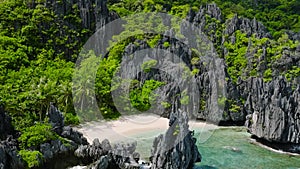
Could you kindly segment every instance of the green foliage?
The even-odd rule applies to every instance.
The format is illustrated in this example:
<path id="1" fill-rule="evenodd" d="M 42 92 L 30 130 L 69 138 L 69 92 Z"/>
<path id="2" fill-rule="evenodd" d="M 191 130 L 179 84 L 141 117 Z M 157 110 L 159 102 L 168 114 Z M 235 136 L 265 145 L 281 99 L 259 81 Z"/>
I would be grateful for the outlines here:
<path id="1" fill-rule="evenodd" d="M 26 163 L 27 164 L 27 168 L 31 168 L 38 167 L 40 163 L 42 160 L 43 154 L 42 156 L 41 152 L 37 151 L 25 150 L 21 150 L 20 149 L 19 154 Z"/>
<path id="2" fill-rule="evenodd" d="M 166 0 L 168 1 L 158 0 L 141 0 L 135 1 L 127 0 L 123 0 L 121 1 L 113 1 L 109 2 L 109 9 L 116 11 L 120 16 L 127 16 L 131 14 L 143 12 L 169 12 L 174 15 L 184 18 L 187 14 L 189 10 L 190 9 L 197 10 L 201 3 L 197 0 L 198 1 L 180 0 L 172 1 Z M 169 9 L 165 9 L 166 5 L 172 7 Z"/>
<path id="3" fill-rule="evenodd" d="M 236 38 L 236 42 L 234 44 L 226 42 L 225 41 L 225 46 L 228 50 L 228 54 L 225 56 L 226 62 L 228 66 L 228 72 L 230 76 L 233 80 L 235 82 L 237 82 L 238 77 L 242 77 L 242 74 L 247 65 L 247 60 L 245 57 L 246 51 L 247 53 L 247 48 L 249 40 L 246 36 L 247 35 L 240 32 L 241 31 L 236 31 L 235 34 Z"/>
<path id="4" fill-rule="evenodd" d="M 20 147 L 23 149 L 32 148 L 36 148 L 41 144 L 49 141 L 54 140 L 58 138 L 57 134 L 52 131 L 52 126 L 49 124 L 36 123 L 36 124 L 21 131 L 21 135 L 18 139 L 20 143 Z"/>
<path id="5" fill-rule="evenodd" d="M 202 97 L 201 96 L 199 103 L 200 101 L 200 103 L 199 107 L 200 105 L 199 109 L 202 113 L 206 108 L 206 100 Z"/>
<path id="6" fill-rule="evenodd" d="M 173 136 L 177 136 L 180 132 L 180 129 L 178 123 L 175 127 L 175 129 L 173 133 Z"/>
<path id="7" fill-rule="evenodd" d="M 168 42 L 164 42 L 163 46 L 166 48 L 170 47 L 170 43 Z"/>
<path id="8" fill-rule="evenodd" d="M 161 35 L 157 35 L 147 41 L 147 44 L 152 48 L 156 47 L 156 46 L 161 39 Z"/>
<path id="9" fill-rule="evenodd" d="M 123 43 L 124 42 L 128 44 L 128 43 L 133 42 L 137 39 L 143 40 L 145 37 L 149 39 L 153 38 L 153 34 L 155 34 L 155 36 L 160 34 L 161 35 L 170 28 L 164 24 L 162 18 L 154 13 L 148 13 L 144 14 L 143 13 L 132 16 L 131 15 L 124 18 L 122 18 L 126 21 L 126 25 L 124 25 L 124 31 L 122 31 L 120 35 L 113 37 L 113 41 L 110 43 L 110 47 L 114 47 L 117 44 Z"/>
<path id="10" fill-rule="evenodd" d="M 79 117 L 75 114 L 75 115 L 71 113 L 65 113 L 64 116 L 64 121 L 65 125 L 79 125 L 80 123 Z"/>
<path id="11" fill-rule="evenodd" d="M 161 102 L 161 105 L 166 109 L 171 107 L 172 105 L 170 103 L 166 102 Z"/>
<path id="12" fill-rule="evenodd" d="M 200 58 L 198 57 L 193 57 L 191 61 L 192 66 L 193 65 L 196 65 L 200 63 Z"/>
<path id="13" fill-rule="evenodd" d="M 190 5 L 188 4 L 184 5 L 173 6 L 170 12 L 172 15 L 182 18 L 186 18 L 187 15 L 190 9 Z"/>
<path id="14" fill-rule="evenodd" d="M 222 107 L 224 107 L 227 100 L 227 98 L 225 97 L 219 97 L 218 100 L 218 105 Z"/>
<path id="15" fill-rule="evenodd" d="M 195 75 L 199 74 L 200 70 L 196 68 L 192 70 L 192 74 Z"/>
<path id="16" fill-rule="evenodd" d="M 270 69 L 267 69 L 264 73 L 264 81 L 267 82 L 271 81 L 272 79 L 272 69 L 268 68 Z"/>
<path id="17" fill-rule="evenodd" d="M 190 100 L 189 96 L 187 92 L 187 90 L 184 90 L 181 95 L 180 103 L 183 105 L 188 105 Z"/>
<path id="18" fill-rule="evenodd" d="M 225 57 L 228 68 L 228 72 L 234 83 L 238 81 L 237 80 L 240 76 L 243 80 L 249 77 L 263 77 L 265 82 L 272 80 L 273 77 L 281 75 L 285 75 L 288 79 L 297 77 L 297 73 L 288 73 L 293 70 L 293 66 L 296 66 L 296 62 L 291 66 L 277 70 L 279 69 L 273 66 L 278 64 L 284 55 L 294 55 L 295 48 L 300 44 L 296 41 L 294 42 L 290 40 L 287 34 L 283 34 L 281 37 L 276 40 L 267 38 L 263 38 L 261 39 L 257 38 L 255 34 L 248 37 L 244 34 L 239 31 L 235 31 L 236 40 L 234 44 L 230 42 L 226 41 L 224 45 L 228 51 L 227 55 Z M 267 65 L 267 68 L 261 69 L 260 65 Z M 245 58 L 247 53 L 247 59 Z"/>
<path id="19" fill-rule="evenodd" d="M 241 107 L 239 105 L 235 104 L 231 104 L 229 110 L 230 112 L 235 113 L 239 113 L 241 111 Z"/>
<path id="20" fill-rule="evenodd" d="M 99 107 L 103 117 L 109 119 L 114 119 L 119 118 L 120 114 L 116 109 L 113 103 L 111 92 L 113 90 L 113 86 L 112 85 L 113 81 L 112 80 L 116 72 L 119 68 L 120 61 L 119 58 L 120 58 L 123 51 L 122 50 L 124 49 L 125 45 L 121 44 L 121 45 L 114 46 L 114 47 L 110 53 L 108 58 L 103 58 L 100 62 L 95 82 L 96 95 L 98 102 Z"/>
<path id="21" fill-rule="evenodd" d="M 134 89 L 130 91 L 130 101 L 133 107 L 140 111 L 146 111 L 150 109 L 152 103 L 155 101 L 156 97 L 156 96 L 153 92 L 154 90 L 163 85 L 164 85 L 164 82 L 161 82 L 153 80 L 146 80 L 142 86 L 140 87 L 134 88 Z"/>
<path id="22" fill-rule="evenodd" d="M 55 102 L 63 111 L 74 112 L 73 107 L 71 87 L 70 79 L 71 79 L 73 71 L 73 63 L 67 63 L 64 61 L 59 60 L 55 61 L 46 61 L 43 63 L 32 62 L 33 66 L 27 68 L 23 67 L 18 71 L 8 71 L 7 75 L 3 79 L 3 84 L 0 85 L 0 88 L 3 93 L 0 98 L 5 105 L 5 109 L 12 115 L 15 126 L 18 130 L 26 126 L 20 126 L 24 124 L 31 124 L 36 120 L 42 120 L 45 118 L 47 110 L 49 106 L 49 102 Z"/>
<path id="23" fill-rule="evenodd" d="M 150 72 L 151 68 L 155 67 L 157 64 L 157 60 L 151 60 L 144 62 L 141 66 L 142 70 L 147 73 Z"/>
<path id="24" fill-rule="evenodd" d="M 293 66 L 291 70 L 287 70 L 289 71 L 285 74 L 286 79 L 290 81 L 294 78 L 299 77 L 300 77 L 300 67 L 294 66 Z"/>
<path id="25" fill-rule="evenodd" d="M 50 102 L 56 103 L 65 116 L 66 124 L 78 124 L 79 120 L 74 111 L 73 102 L 84 105 L 84 99 L 96 96 L 96 100 L 102 114 L 98 115 L 91 111 L 92 117 L 79 116 L 84 118 L 91 119 L 103 117 L 113 119 L 117 118 L 121 115 L 116 109 L 112 99 L 111 92 L 119 87 L 120 83 L 115 84 L 112 80 L 119 67 L 125 47 L 131 43 L 135 43 L 137 39 L 146 40 L 151 49 L 156 47 L 166 30 L 170 30 L 170 26 L 165 26 L 163 20 L 154 15 L 128 17 L 123 19 L 128 23 L 124 27 L 125 31 L 118 36 L 114 37 L 110 45 L 108 57 L 100 59 L 92 52 L 88 54 L 89 59 L 82 63 L 81 68 L 75 73 L 82 75 L 75 78 L 79 82 L 77 86 L 73 86 L 71 82 L 74 71 L 74 63 L 80 50 L 96 25 L 92 23 L 91 29 L 83 28 L 78 5 L 74 5 L 63 15 L 55 13 L 52 8 L 46 8 L 43 4 L 45 0 L 37 0 L 42 3 L 34 6 L 33 1 L 5 0 L 0 2 L 0 101 L 12 117 L 15 128 L 23 133 L 20 138 L 22 148 L 37 147 L 40 143 L 58 138 L 46 124 L 36 123 L 45 121 Z M 246 78 L 253 76 L 263 76 L 265 81 L 270 81 L 274 76 L 283 75 L 289 80 L 299 77 L 300 71 L 296 62 L 279 70 L 274 65 L 279 62 L 287 55 L 292 55 L 299 43 L 289 39 L 286 30 L 300 32 L 300 17 L 299 8 L 300 4 L 298 0 L 281 0 L 263 1 L 241 0 L 214 0 L 222 10 L 223 19 L 231 19 L 236 13 L 241 17 L 255 18 L 263 23 L 275 38 L 265 38 L 259 39 L 254 35 L 247 35 L 239 31 L 235 32 L 235 43 L 231 42 L 226 36 L 224 45 L 228 52 L 226 56 L 222 56 L 224 20 L 220 21 L 207 15 L 204 19 L 206 23 L 204 31 L 213 42 L 218 53 L 225 59 L 230 77 L 235 83 L 239 77 Z M 198 11 L 199 6 L 213 1 L 208 0 L 197 0 L 193 1 L 183 0 L 166 1 L 160 0 L 140 0 L 136 1 L 128 0 L 108 0 L 109 8 L 116 11 L 121 17 L 142 12 L 166 12 L 184 19 L 190 10 Z M 137 81 L 130 92 L 130 98 L 126 98 L 135 108 L 144 111 L 149 109 L 156 96 L 153 91 L 165 83 L 151 80 L 143 82 Z M 182 66 L 182 77 L 187 79 L 199 73 L 200 69 Z M 184 38 L 180 31 L 180 19 L 172 18 L 171 23 L 177 38 Z M 22 156 L 28 161 L 29 166 L 35 166 L 34 157 L 40 154 L 24 151 Z M 195 66 L 199 64 L 201 53 L 192 50 L 191 64 Z M 97 75 L 95 81 L 95 91 L 81 86 L 92 86 L 90 72 L 97 70 Z M 151 67 L 158 63 L 153 60 L 141 66 L 145 72 L 149 72 Z M 181 104 L 189 104 L 189 98 L 187 93 L 181 93 Z M 240 105 L 234 102 L 229 111 L 238 112 Z M 225 105 L 226 98 L 218 98 L 219 105 Z M 201 110 L 205 110 L 205 100 L 200 100 Z M 246 59 L 245 54 L 254 54 L 251 60 Z M 165 42 L 163 46 L 168 49 L 171 43 Z M 263 71 L 259 69 L 261 64 L 266 65 Z M 166 108 L 170 107 L 169 103 L 161 103 Z M 76 93 L 72 98 L 72 86 Z M 82 106 L 81 110 L 89 108 Z M 148 32 L 157 32 L 154 35 Z M 33 164 L 29 164 L 32 160 Z"/>
<path id="26" fill-rule="evenodd" d="M 10 1 L 4 1 L 0 3 L 0 18 L 1 20 L 0 33 L 0 101 L 4 105 L 5 109 L 12 117 L 14 126 L 18 130 L 22 130 L 27 127 L 33 125 L 35 121 L 43 121 L 45 117 L 50 102 L 56 103 L 62 111 L 67 112 L 74 113 L 71 88 L 71 81 L 74 64 L 70 61 L 75 61 L 76 57 L 89 33 L 86 29 L 82 28 L 78 7 L 74 5 L 72 10 L 68 11 L 65 16 L 56 15 L 51 8 L 47 8 L 41 4 L 33 5 L 31 1 L 25 2 L 18 0 L 12 0 Z"/>
<path id="27" fill-rule="evenodd" d="M 89 51 L 86 55 L 87 59 L 83 60 L 80 65 L 80 68 L 76 70 L 76 71 L 73 78 L 74 83 L 73 87 L 74 95 L 74 103 L 80 107 L 78 111 L 77 112 L 80 117 L 85 117 L 86 113 L 84 112 L 90 111 L 89 107 L 85 106 L 86 105 L 86 101 L 94 97 L 95 95 L 95 90 L 91 87 L 93 84 L 93 78 L 94 72 L 97 72 L 98 64 L 99 66 L 99 61 L 100 59 L 96 57 L 93 51 Z"/>
<path id="28" fill-rule="evenodd" d="M 222 10 L 222 12 L 225 18 L 231 18 L 236 12 L 240 16 L 246 17 L 251 19 L 255 18 L 263 23 L 268 29 L 276 39 L 282 34 L 281 31 L 284 30 L 292 30 L 298 32 L 300 27 L 299 26 L 300 21 L 299 18 L 299 1 L 295 0 L 289 1 L 291 0 L 281 0 L 263 1 L 241 0 L 214 0 L 217 4 Z"/>

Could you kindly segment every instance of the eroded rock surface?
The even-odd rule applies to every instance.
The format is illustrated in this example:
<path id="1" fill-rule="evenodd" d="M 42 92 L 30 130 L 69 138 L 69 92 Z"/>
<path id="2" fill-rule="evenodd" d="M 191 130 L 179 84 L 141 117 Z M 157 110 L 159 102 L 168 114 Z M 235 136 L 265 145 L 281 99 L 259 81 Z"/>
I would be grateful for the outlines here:
<path id="1" fill-rule="evenodd" d="M 95 139 L 92 145 L 82 145 L 75 151 L 75 155 L 81 160 L 83 165 L 89 165 L 87 168 L 92 169 L 140 169 L 140 165 L 138 163 L 140 155 L 136 152 L 135 151 L 137 143 L 136 142 L 132 143 L 122 144 L 116 144 L 112 146 L 108 140 L 106 139 L 104 140 L 100 143 L 98 139 Z M 88 164 L 94 163 L 91 165 Z"/>
<path id="2" fill-rule="evenodd" d="M 299 83 L 296 87 L 291 83 L 287 82 L 284 77 L 280 77 L 268 83 L 264 83 L 262 79 L 253 78 L 245 83 L 245 93 L 249 92 L 245 106 L 253 112 L 253 114 L 249 115 L 247 119 L 247 124 L 246 124 L 249 128 L 250 132 L 260 138 L 263 138 L 267 140 L 272 142 L 289 143 L 300 143 L 300 92 Z"/>
<path id="3" fill-rule="evenodd" d="M 5 169 L 20 168 L 20 169 L 24 168 L 24 164 L 23 164 L 22 160 L 18 154 L 18 141 L 13 137 L 17 134 L 13 127 L 11 123 L 11 118 L 5 113 L 4 109 L 0 106 L 0 169 Z"/>
<path id="4" fill-rule="evenodd" d="M 201 162 L 201 156 L 196 145 L 196 138 L 193 137 L 192 131 L 189 130 L 187 113 L 180 110 L 178 112 L 172 113 L 172 117 L 170 121 L 169 127 L 166 133 L 157 137 L 154 141 L 151 155 L 152 169 L 166 169 L 164 168 L 173 169 L 192 169 L 196 162 Z"/>
<path id="5" fill-rule="evenodd" d="M 11 119 L 5 112 L 2 106 L 0 106 L 0 140 L 4 140 L 10 135 L 14 135 L 15 133 L 15 131 L 11 123 Z"/>

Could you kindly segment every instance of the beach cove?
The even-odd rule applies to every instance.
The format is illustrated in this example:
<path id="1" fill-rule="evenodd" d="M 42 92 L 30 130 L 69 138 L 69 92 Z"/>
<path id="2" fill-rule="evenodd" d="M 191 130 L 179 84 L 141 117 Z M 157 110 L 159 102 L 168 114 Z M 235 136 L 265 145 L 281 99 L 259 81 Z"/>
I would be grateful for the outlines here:
<path id="1" fill-rule="evenodd" d="M 300 156 L 283 153 L 261 145 L 256 142 L 251 137 L 244 127 L 221 127 L 208 123 L 196 121 L 189 121 L 190 130 L 194 130 L 194 135 L 197 139 L 197 145 L 202 157 L 202 162 L 196 164 L 195 168 L 200 169 L 212 168 L 213 169 L 236 169 L 259 168 L 263 169 L 267 168 L 278 169 L 296 169 L 300 168 Z M 97 137 L 99 140 L 108 139 L 113 143 L 137 142 L 137 150 L 135 150 L 141 154 L 141 159 L 148 161 L 154 138 L 166 131 L 168 127 L 168 119 L 153 115 L 137 115 L 133 116 L 127 116 L 115 121 L 103 121 L 91 122 L 80 125 L 77 129 L 84 134 L 90 143 Z"/>

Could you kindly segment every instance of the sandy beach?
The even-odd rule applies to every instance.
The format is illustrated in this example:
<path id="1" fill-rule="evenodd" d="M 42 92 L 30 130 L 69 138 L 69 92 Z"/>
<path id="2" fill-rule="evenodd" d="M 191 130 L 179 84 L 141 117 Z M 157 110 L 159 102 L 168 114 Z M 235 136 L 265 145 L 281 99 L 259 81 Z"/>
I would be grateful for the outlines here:
<path id="1" fill-rule="evenodd" d="M 163 118 L 159 116 L 151 114 L 152 115 L 140 115 L 126 116 L 122 117 L 118 120 L 112 121 L 97 121 L 93 122 L 85 123 L 76 128 L 78 130 L 83 133 L 87 139 L 90 144 L 96 137 L 100 140 L 108 139 L 112 142 L 126 141 L 130 141 L 140 139 L 148 139 L 152 137 L 156 137 L 158 134 L 163 133 L 167 130 L 169 122 L 168 118 Z M 195 129 L 199 130 L 216 129 L 217 126 L 203 122 L 195 121 L 190 121 L 189 124 L 191 130 Z M 142 136 L 143 133 L 147 133 L 147 136 Z"/>

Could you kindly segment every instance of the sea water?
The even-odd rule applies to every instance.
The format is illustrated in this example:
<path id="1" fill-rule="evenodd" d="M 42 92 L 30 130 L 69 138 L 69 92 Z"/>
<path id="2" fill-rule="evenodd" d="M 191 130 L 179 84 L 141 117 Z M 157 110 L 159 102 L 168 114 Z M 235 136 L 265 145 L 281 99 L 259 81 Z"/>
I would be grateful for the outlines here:
<path id="1" fill-rule="evenodd" d="M 296 169 L 300 168 L 300 156 L 290 155 L 286 154 L 282 154 L 266 149 L 256 144 L 253 144 L 253 140 L 250 139 L 250 134 L 246 132 L 246 129 L 238 127 L 234 128 L 222 128 L 215 130 L 211 137 L 207 141 L 203 143 L 196 143 L 202 156 L 202 161 L 199 165 L 198 163 L 196 169 L 204 168 L 202 169 L 212 169 L 216 168 L 221 169 L 247 169 L 251 168 L 260 169 Z"/>
<path id="2" fill-rule="evenodd" d="M 197 146 L 202 156 L 202 162 L 196 164 L 195 169 L 300 169 L 300 156 L 284 154 L 281 154 L 262 147 L 256 144 L 253 144 L 253 140 L 250 138 L 251 134 L 247 133 L 245 128 L 241 127 L 228 127 L 213 129 L 210 127 L 206 127 L 202 128 L 192 128 L 195 134 L 194 135 L 197 139 Z M 137 147 L 136 152 L 140 153 L 142 159 L 148 161 L 151 151 L 154 138 L 160 134 L 166 132 L 162 130 L 153 130 L 151 131 L 146 131 L 141 134 L 133 135 L 122 141 L 127 142 L 137 141 Z"/>
<path id="3" fill-rule="evenodd" d="M 293 155 L 283 154 L 269 150 L 258 145 L 253 143 L 253 140 L 250 138 L 251 134 L 247 133 L 245 128 L 241 127 L 227 127 L 225 128 L 220 128 L 212 130 L 205 130 L 197 128 L 194 128 L 195 132 L 194 138 L 195 136 L 197 139 L 197 145 L 202 156 L 202 162 L 196 164 L 195 169 L 300 169 L 300 156 Z M 149 154 L 151 153 L 151 149 L 153 138 L 151 138 L 158 134 L 154 131 L 148 132 L 134 136 L 138 143 L 137 149 L 136 151 L 140 153 L 142 158 L 146 160 L 149 158 Z M 156 131 L 159 133 L 163 133 L 163 131 Z"/>

